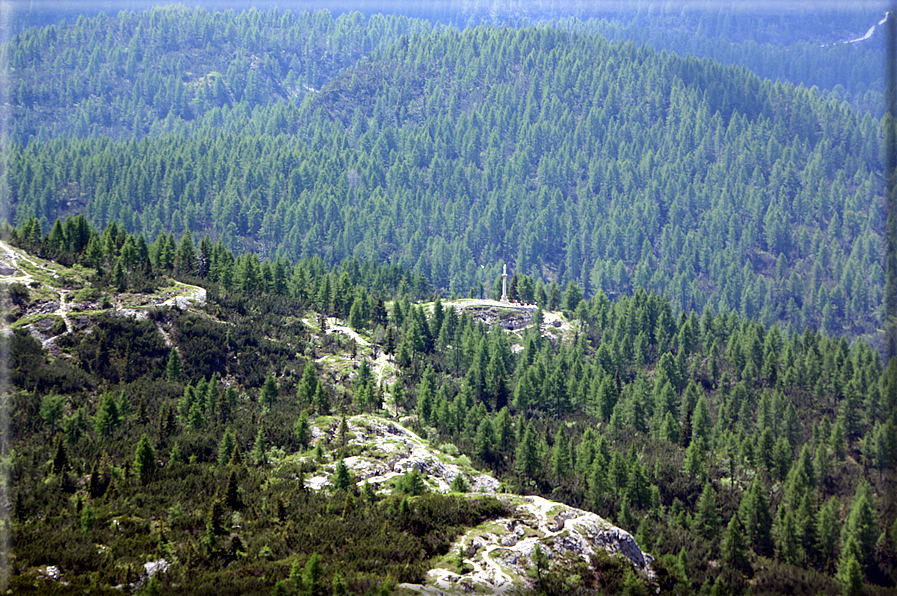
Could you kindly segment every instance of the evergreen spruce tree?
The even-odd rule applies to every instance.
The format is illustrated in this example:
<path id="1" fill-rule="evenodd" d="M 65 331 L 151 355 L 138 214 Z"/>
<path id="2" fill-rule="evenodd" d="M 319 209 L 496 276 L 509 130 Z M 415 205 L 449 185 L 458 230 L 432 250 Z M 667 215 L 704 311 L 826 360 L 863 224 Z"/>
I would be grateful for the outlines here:
<path id="1" fill-rule="evenodd" d="M 127 286 L 127 282 L 124 267 L 122 263 L 122 259 L 118 257 L 113 272 L 113 284 L 117 292 L 125 292 Z"/>
<path id="2" fill-rule="evenodd" d="M 739 519 L 739 515 L 733 515 L 728 524 L 723 537 L 722 550 L 723 560 L 731 567 L 737 569 L 743 569 L 747 567 L 748 562 L 745 541 L 745 530 Z"/>
<path id="3" fill-rule="evenodd" d="M 686 455 L 684 465 L 684 472 L 694 477 L 700 478 L 704 476 L 706 472 L 705 467 L 705 462 L 707 451 L 706 445 L 703 437 L 690 441 L 686 451 Z"/>
<path id="4" fill-rule="evenodd" d="M 384 351 L 387 355 L 392 356 L 395 352 L 395 332 L 393 326 L 389 325 L 387 328 L 385 342 L 384 347 Z"/>
<path id="5" fill-rule="evenodd" d="M 796 513 L 797 531 L 801 544 L 801 548 L 807 560 L 812 563 L 818 565 L 819 557 L 817 550 L 818 509 L 815 500 L 815 491 L 808 491 L 803 495 Z"/>
<path id="6" fill-rule="evenodd" d="M 356 297 L 351 306 L 349 314 L 349 326 L 356 331 L 362 331 L 365 325 L 365 322 L 363 312 L 364 311 L 363 300 L 361 297 Z"/>
<path id="7" fill-rule="evenodd" d="M 121 425 L 121 420 L 118 403 L 112 393 L 108 392 L 104 392 L 95 418 L 94 429 L 97 434 L 104 436 L 109 436 Z"/>
<path id="8" fill-rule="evenodd" d="M 334 475 L 330 477 L 335 489 L 339 491 L 348 491 L 352 484 L 351 475 L 348 468 L 341 459 L 337 464 Z"/>
<path id="9" fill-rule="evenodd" d="M 839 418 L 835 423 L 832 428 L 830 439 L 830 448 L 837 461 L 843 461 L 846 455 L 847 447 L 847 439 L 844 427 L 842 422 Z"/>
<path id="10" fill-rule="evenodd" d="M 307 415 L 303 412 L 301 412 L 297 420 L 294 429 L 296 438 L 300 445 L 303 449 L 308 448 L 311 437 L 311 431 Z"/>
<path id="11" fill-rule="evenodd" d="M 531 424 L 527 424 L 522 440 L 519 443 L 516 451 L 515 464 L 515 470 L 522 477 L 535 480 L 540 468 L 540 462 L 538 456 L 537 442 L 535 432 Z"/>
<path id="12" fill-rule="evenodd" d="M 425 373 L 418 387 L 417 404 L 417 412 L 422 424 L 426 425 L 430 425 L 433 412 L 433 389 L 427 374 Z"/>
<path id="13" fill-rule="evenodd" d="M 134 469 L 137 474 L 141 484 L 146 484 L 153 475 L 156 468 L 156 454 L 146 434 L 144 433 L 138 443 L 135 454 Z"/>
<path id="14" fill-rule="evenodd" d="M 65 472 L 69 466 L 68 458 L 62 435 L 60 434 L 56 436 L 55 443 L 55 451 L 51 467 L 51 472 L 54 474 L 61 474 Z"/>
<path id="15" fill-rule="evenodd" d="M 839 536 L 840 532 L 839 525 L 839 502 L 834 498 L 830 498 L 820 509 L 817 519 L 817 527 L 816 536 L 817 542 L 816 549 L 818 560 L 818 568 L 824 572 L 831 573 L 834 569 L 839 549 Z"/>
<path id="16" fill-rule="evenodd" d="M 773 553 L 773 544 L 771 532 L 772 519 L 765 490 L 760 479 L 757 476 L 743 496 L 739 508 L 738 514 L 754 552 L 761 556 L 770 557 Z"/>
<path id="17" fill-rule="evenodd" d="M 249 456 L 251 464 L 257 466 L 267 465 L 268 461 L 263 430 L 260 428 L 257 433 L 253 448 Z"/>
<path id="18" fill-rule="evenodd" d="M 306 593 L 305 587 L 303 582 L 302 569 L 299 565 L 298 561 L 294 560 L 289 573 L 289 582 L 294 594 L 302 594 Z"/>
<path id="19" fill-rule="evenodd" d="M 717 503 L 717 495 L 712 485 L 708 480 L 704 485 L 701 495 L 696 506 L 696 513 L 694 521 L 694 530 L 705 539 L 712 540 L 718 536 L 721 521 Z"/>
<path id="20" fill-rule="evenodd" d="M 551 458 L 551 470 L 556 482 L 560 483 L 565 480 L 570 469 L 569 447 L 567 437 L 562 425 L 556 435 L 552 449 Z"/>
<path id="21" fill-rule="evenodd" d="M 224 495 L 224 503 L 230 508 L 236 510 L 240 509 L 242 505 L 238 490 L 237 473 L 233 468 L 230 472 Z"/>
<path id="22" fill-rule="evenodd" d="M 607 490 L 606 461 L 602 453 L 599 451 L 596 453 L 588 474 L 588 500 L 593 508 L 598 508 L 603 500 Z"/>
<path id="23" fill-rule="evenodd" d="M 166 368 L 166 375 L 168 380 L 174 382 L 180 382 L 182 379 L 182 373 L 180 361 L 180 357 L 176 349 L 172 348 L 170 352 L 169 359 Z"/>
<path id="24" fill-rule="evenodd" d="M 348 438 L 349 430 L 348 425 L 345 416 L 342 416 L 340 422 L 337 438 L 340 448 L 345 448 L 348 443 L 349 437 Z"/>
<path id="25" fill-rule="evenodd" d="M 876 513 L 872 505 L 870 495 L 871 489 L 864 479 L 857 489 L 850 511 L 843 527 L 841 535 L 842 553 L 846 551 L 848 542 L 853 541 L 857 549 L 855 555 L 863 570 L 867 569 L 872 562 L 875 550 L 875 544 L 880 532 Z"/>
<path id="26" fill-rule="evenodd" d="M 197 271 L 196 252 L 194 242 L 188 228 L 184 233 L 178 246 L 174 258 L 174 266 L 176 274 L 185 275 L 195 275 Z"/>
<path id="27" fill-rule="evenodd" d="M 216 493 L 210 506 L 206 521 L 206 543 L 209 548 L 214 549 L 217 542 L 217 537 L 224 533 L 224 527 L 222 523 L 222 518 L 224 514 L 223 504 Z"/>
<path id="28" fill-rule="evenodd" d="M 169 454 L 168 466 L 175 466 L 182 463 L 182 458 L 179 447 L 176 442 L 172 447 Z"/>
<path id="29" fill-rule="evenodd" d="M 777 552 L 779 559 L 791 565 L 800 565 L 804 556 L 798 532 L 797 522 L 795 514 L 789 505 L 786 503 L 780 506 L 775 529 L 777 540 Z"/>
<path id="30" fill-rule="evenodd" d="M 261 404 L 269 407 L 274 405 L 277 400 L 279 391 L 275 380 L 272 375 L 268 375 L 265 380 L 262 388 L 259 400 Z"/>
<path id="31" fill-rule="evenodd" d="M 629 466 L 629 470 L 626 487 L 626 492 L 631 502 L 637 509 L 642 510 L 648 507 L 651 501 L 651 486 L 644 468 L 640 462 L 636 461 Z"/>
<path id="32" fill-rule="evenodd" d="M 237 467 L 243 467 L 244 463 L 242 452 L 238 444 L 236 444 L 233 449 L 231 456 L 226 465 Z"/>
<path id="33" fill-rule="evenodd" d="M 227 392 L 219 392 L 217 394 L 217 401 L 216 408 L 218 420 L 223 424 L 225 424 L 231 419 L 231 407 L 230 402 L 227 398 Z"/>
<path id="34" fill-rule="evenodd" d="M 309 360 L 304 369 L 302 378 L 297 389 L 297 398 L 300 404 L 306 405 L 312 404 L 319 385 L 316 368 L 313 362 Z"/>
<path id="35" fill-rule="evenodd" d="M 493 423 L 496 437 L 496 450 L 498 456 L 506 456 L 513 448 L 516 442 L 514 439 L 513 420 L 506 406 L 500 410 Z"/>
<path id="36" fill-rule="evenodd" d="M 394 494 L 402 494 L 408 496 L 418 496 L 423 494 L 427 489 L 423 476 L 417 468 L 413 468 L 399 479 L 394 490 Z"/>
<path id="37" fill-rule="evenodd" d="M 487 414 L 481 421 L 477 429 L 474 447 L 474 452 L 477 457 L 487 463 L 493 463 L 496 453 L 496 441 L 494 429 L 492 421 Z"/>
<path id="38" fill-rule="evenodd" d="M 469 491 L 469 485 L 466 478 L 463 474 L 460 473 L 455 476 L 450 486 L 450 491 L 456 492 L 465 493 Z"/>
<path id="39" fill-rule="evenodd" d="M 219 441 L 218 456 L 218 461 L 219 465 L 224 465 L 228 464 L 236 448 L 236 440 L 230 429 L 228 427 L 222 436 L 221 440 Z"/>
<path id="40" fill-rule="evenodd" d="M 319 415 L 330 415 L 330 400 L 327 392 L 321 384 L 318 384 L 313 401 L 313 405 L 315 412 Z"/>
<path id="41" fill-rule="evenodd" d="M 845 548 L 838 567 L 837 579 L 841 582 L 843 596 L 861 596 L 863 593 L 863 571 L 862 566 L 858 559 L 857 552 L 858 547 L 853 544 L 849 544 L 850 548 Z"/>

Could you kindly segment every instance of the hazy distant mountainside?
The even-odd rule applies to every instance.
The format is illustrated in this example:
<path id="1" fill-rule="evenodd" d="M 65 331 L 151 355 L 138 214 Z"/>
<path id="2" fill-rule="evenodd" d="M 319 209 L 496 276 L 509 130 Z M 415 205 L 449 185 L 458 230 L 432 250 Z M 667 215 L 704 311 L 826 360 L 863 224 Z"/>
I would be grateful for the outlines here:
<path id="1" fill-rule="evenodd" d="M 884 16 L 884 11 L 848 12 L 844 14 L 818 13 L 813 11 L 797 12 L 788 16 L 768 17 L 745 10 L 726 13 L 705 12 L 685 15 L 643 11 L 631 18 L 626 15 L 609 15 L 602 19 L 590 19 L 583 23 L 568 23 L 568 27 L 600 34 L 612 41 L 631 41 L 684 56 L 688 54 L 746 68 L 762 78 L 784 81 L 833 92 L 833 97 L 847 102 L 856 109 L 870 112 L 878 118 L 884 113 L 884 84 L 886 51 L 885 28 L 878 25 Z M 864 37 L 874 27 L 873 35 L 859 43 L 850 42 Z"/>
<path id="2" fill-rule="evenodd" d="M 571 284 L 555 312 L 542 293 L 538 308 L 473 299 L 420 301 L 433 291 L 405 270 L 350 259 L 329 271 L 321 259 L 263 261 L 187 235 L 176 245 L 168 234 L 149 244 L 111 224 L 101 233 L 79 216 L 58 223 L 43 237 L 32 219 L 15 231 L 2 227 L 0 275 L 10 300 L 3 311 L 10 357 L 9 446 L 0 458 L 0 482 L 9 479 L 12 592 L 125 587 L 166 594 L 405 593 L 423 582 L 456 593 L 711 593 L 812 593 L 887 594 L 897 579 L 897 523 L 893 506 L 897 474 L 897 360 L 884 365 L 869 345 L 810 331 L 792 335 L 733 314 L 675 316 L 668 299 L 642 291 L 613 301 L 600 292 L 588 300 Z M 508 290 L 514 299 L 532 290 L 533 279 L 516 274 Z"/>
<path id="3" fill-rule="evenodd" d="M 156 117 L 152 135 L 139 140 L 59 138 L 11 148 L 9 174 L 16 223 L 37 215 L 45 230 L 57 216 L 83 211 L 97 226 L 115 220 L 151 239 L 161 231 L 207 233 L 231 247 L 294 258 L 320 254 L 331 264 L 350 256 L 395 262 L 426 276 L 441 290 L 463 294 L 483 283 L 491 286 L 503 260 L 514 270 L 564 287 L 572 281 L 589 295 L 600 289 L 614 296 L 643 287 L 668 296 L 675 309 L 731 310 L 798 329 L 809 327 L 853 336 L 877 333 L 882 290 L 879 122 L 802 88 L 764 82 L 747 71 L 551 28 L 444 30 L 429 32 L 398 21 L 373 19 L 365 26 L 390 31 L 420 29 L 336 74 L 339 59 L 316 66 L 315 56 L 341 56 L 391 36 L 384 31 L 367 44 L 364 29 L 347 17 L 331 22 L 321 13 L 291 17 L 300 23 L 356 32 L 354 43 L 306 42 L 308 86 L 322 85 L 300 99 L 263 104 L 260 99 L 304 87 L 276 53 L 261 54 L 264 25 L 276 17 L 262 14 L 194 16 L 188 10 L 150 12 L 150 22 L 198 22 L 192 29 L 132 24 L 128 39 L 159 38 L 191 50 L 175 61 L 150 48 L 143 59 L 155 69 L 134 81 L 144 93 L 119 95 L 114 85 L 101 85 L 102 73 L 125 69 L 114 80 L 126 85 L 129 53 L 93 51 L 79 97 L 91 97 L 74 108 L 14 108 L 68 131 L 73 120 L 119 137 L 126 134 L 120 123 Z M 39 50 L 49 36 L 115 38 L 127 18 L 107 28 L 93 23 L 31 34 L 34 43 L 19 46 L 16 62 L 22 72 L 71 59 L 72 47 L 56 55 Z M 238 57 L 220 77 L 188 63 L 188 56 L 218 57 L 226 49 Z M 61 86 L 47 83 L 46 94 L 61 98 Z"/>
<path id="4" fill-rule="evenodd" d="M 30 29 L 18 35 L 4 48 L 12 76 L 8 96 L 14 137 L 22 143 L 33 137 L 45 139 L 57 136 L 105 136 L 121 139 L 163 134 L 211 113 L 227 112 L 235 106 L 252 107 L 290 100 L 324 84 L 339 71 L 355 64 L 364 55 L 403 36 L 429 30 L 432 26 L 425 21 L 396 16 L 363 18 L 360 13 L 345 14 L 335 18 L 327 11 L 293 13 L 272 11 L 216 12 L 173 6 L 136 13 L 123 10 L 117 16 L 79 17 L 77 22 Z"/>
<path id="5" fill-rule="evenodd" d="M 324 84 L 338 72 L 405 35 L 432 30 L 435 26 L 424 20 L 392 15 L 345 13 L 335 17 L 328 12 L 212 12 L 178 6 L 89 18 L 77 14 L 50 26 L 30 28 L 15 36 L 3 51 L 10 67 L 11 85 L 1 91 L 11 103 L 14 137 L 21 141 L 58 135 L 130 137 L 164 133 L 197 119 L 218 107 L 226 110 L 235 104 L 266 105 L 301 95 Z M 733 6 L 695 13 L 632 7 L 621 13 L 576 9 L 579 20 L 530 7 L 482 8 L 471 2 L 452 14 L 433 13 L 434 22 L 452 22 L 462 27 L 493 23 L 518 27 L 548 19 L 555 27 L 602 35 L 611 40 L 642 43 L 683 56 L 690 54 L 748 68 L 762 77 L 831 90 L 857 108 L 882 114 L 883 47 L 881 34 L 858 46 L 837 42 L 860 37 L 881 15 L 841 10 L 834 20 L 815 13 L 769 16 Z M 15 21 L 43 20 L 18 7 Z"/>

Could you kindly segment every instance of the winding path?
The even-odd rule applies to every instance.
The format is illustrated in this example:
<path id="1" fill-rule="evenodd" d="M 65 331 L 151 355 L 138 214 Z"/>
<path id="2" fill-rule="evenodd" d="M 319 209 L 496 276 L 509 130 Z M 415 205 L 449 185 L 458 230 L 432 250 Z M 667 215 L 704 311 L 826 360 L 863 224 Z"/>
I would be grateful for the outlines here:
<path id="1" fill-rule="evenodd" d="M 26 252 L 0 240 L 0 261 L 7 264 L 16 271 L 8 275 L 0 275 L 0 279 L 8 284 L 13 283 L 29 284 L 35 281 L 34 275 L 25 270 L 21 265 L 20 261 L 27 263 L 32 267 L 45 272 L 52 277 L 58 276 L 59 272 L 32 259 Z M 193 304 L 205 304 L 207 297 L 207 291 L 201 287 L 174 281 L 175 295 L 156 305 L 186 309 Z M 43 348 L 51 348 L 59 338 L 74 331 L 74 326 L 69 316 L 71 312 L 70 299 L 73 294 L 71 289 L 50 288 L 58 294 L 58 305 L 51 315 L 60 317 L 65 324 L 65 332 L 41 341 Z M 140 308 L 125 308 L 120 297 L 114 310 L 129 316 L 145 316 L 146 311 Z M 173 347 L 173 341 L 160 322 L 156 322 L 156 327 L 168 347 Z"/>
<path id="2" fill-rule="evenodd" d="M 513 587 L 513 579 L 495 562 L 488 556 L 492 551 L 503 547 L 496 545 L 489 545 L 484 548 L 482 556 L 485 563 L 494 570 L 493 578 L 491 583 L 495 586 L 494 593 L 503 593 Z"/>
<path id="3" fill-rule="evenodd" d="M 34 281 L 34 276 L 23 269 L 17 262 L 24 261 L 37 269 L 45 271 L 56 277 L 56 272 L 49 268 L 36 262 L 23 251 L 13 247 L 4 241 L 0 240 L 0 259 L 16 269 L 16 274 L 0 276 L 8 283 L 18 283 L 27 284 Z M 72 333 L 73 325 L 69 317 L 68 298 L 72 291 L 61 289 L 55 289 L 59 299 L 57 309 L 51 314 L 61 318 L 65 324 L 66 329 L 64 333 L 51 337 L 41 342 L 44 349 L 52 346 L 59 337 Z"/>
<path id="4" fill-rule="evenodd" d="M 72 333 L 74 328 L 70 318 L 69 317 L 68 298 L 72 291 L 59 289 L 58 288 L 57 293 L 59 297 L 58 308 L 51 314 L 61 318 L 65 324 L 66 328 L 65 332 L 59 334 L 42 341 L 42 346 L 45 350 L 51 348 L 59 338 Z"/>
<path id="5" fill-rule="evenodd" d="M 343 334 L 348 336 L 354 340 L 358 346 L 369 348 L 374 348 L 371 342 L 362 337 L 355 331 L 349 327 L 341 324 L 337 318 L 333 317 L 326 317 L 324 333 L 334 332 Z M 383 350 L 378 347 L 379 352 L 377 358 L 370 360 L 372 371 L 376 379 L 378 385 L 383 382 L 386 372 L 386 367 L 390 365 L 390 358 Z M 385 406 L 390 413 L 397 415 L 397 409 L 394 402 L 387 400 Z M 392 409 L 388 409 L 391 403 Z"/>
<path id="6" fill-rule="evenodd" d="M 34 279 L 32 275 L 17 265 L 18 260 L 26 261 L 35 268 L 45 270 L 55 275 L 55 272 L 35 262 L 23 252 L 4 241 L 0 240 L 0 250 L 2 250 L 2 254 L 0 258 L 5 261 L 13 261 L 9 264 L 16 268 L 17 275 L 2 276 L 7 283 L 28 283 Z"/>

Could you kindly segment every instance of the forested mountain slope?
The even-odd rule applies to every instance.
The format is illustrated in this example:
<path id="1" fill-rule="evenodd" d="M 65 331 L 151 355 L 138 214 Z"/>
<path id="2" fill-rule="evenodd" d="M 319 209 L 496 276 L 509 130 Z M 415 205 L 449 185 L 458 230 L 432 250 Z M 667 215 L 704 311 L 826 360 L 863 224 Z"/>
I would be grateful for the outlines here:
<path id="1" fill-rule="evenodd" d="M 465 303 L 419 302 L 432 290 L 407 271 L 349 259 L 330 271 L 318 257 L 291 264 L 230 253 L 220 242 L 161 239 L 149 244 L 111 224 L 101 233 L 76 216 L 40 235 L 33 220 L 4 236 L 31 255 L 3 256 L 3 277 L 30 280 L 8 287 L 11 303 L 2 314 L 10 326 L 11 444 L 0 461 L 16 488 L 10 510 L 15 589 L 40 591 L 55 579 L 99 589 L 138 581 L 146 561 L 165 568 L 150 587 L 171 593 L 328 592 L 382 593 L 399 582 L 421 582 L 430 566 L 464 573 L 470 562 L 507 564 L 514 551 L 494 544 L 495 533 L 534 538 L 528 526 L 567 545 L 564 509 L 544 510 L 512 531 L 483 523 L 508 514 L 507 505 L 490 497 L 424 494 L 450 464 L 468 472 L 451 490 L 464 493 L 477 480 L 470 463 L 496 476 L 510 493 L 536 494 L 593 511 L 634 533 L 641 548 L 656 555 L 651 592 L 619 559 L 598 556 L 571 568 L 532 554 L 537 567 L 531 584 L 541 592 L 666 593 L 889 593 L 897 579 L 897 512 L 894 507 L 897 436 L 897 360 L 884 366 L 871 346 L 812 332 L 790 334 L 731 313 L 675 316 L 669 300 L 643 291 L 611 301 L 601 291 L 587 301 L 573 285 L 564 293 L 559 313 Z M 370 451 L 389 451 L 359 437 L 377 434 L 363 413 L 399 418 L 453 459 L 434 463 L 429 480 L 404 468 L 382 494 L 354 483 L 349 467 L 362 475 Z M 157 301 L 177 291 L 171 276 L 206 290 L 205 305 L 161 306 Z M 465 544 L 485 554 L 459 556 L 447 548 L 471 525 L 479 528 Z M 533 280 L 517 275 L 511 294 L 530 289 Z"/>
<path id="2" fill-rule="evenodd" d="M 8 93 L 13 138 L 24 144 L 33 136 L 43 140 L 57 136 L 103 136 L 120 139 L 164 134 L 213 112 L 218 119 L 228 119 L 232 107 L 239 105 L 249 109 L 302 96 L 374 50 L 405 35 L 430 30 L 429 22 L 397 16 L 363 18 L 358 12 L 335 17 L 326 11 L 293 13 L 273 11 L 209 12 L 177 5 L 140 12 L 122 11 L 115 16 L 79 17 L 76 22 L 29 29 L 5 44 L 3 61 L 10 66 L 11 78 Z M 239 111 L 233 118 L 245 117 Z"/>
<path id="3" fill-rule="evenodd" d="M 782 12 L 768 10 L 769 6 L 727 3 L 699 10 L 676 10 L 677 6 L 632 8 L 574 21 L 558 20 L 557 25 L 600 34 L 612 41 L 630 41 L 683 56 L 688 55 L 715 60 L 723 64 L 741 66 L 765 79 L 785 81 L 832 92 L 837 99 L 846 101 L 859 110 L 880 116 L 884 113 L 885 27 L 878 24 L 885 15 L 884 10 L 827 6 L 821 10 L 801 10 L 795 6 L 781 5 Z M 860 43 L 849 43 L 862 37 L 874 27 L 872 35 Z"/>
<path id="4" fill-rule="evenodd" d="M 76 119 L 121 138 L 132 120 L 158 104 L 160 120 L 148 138 L 124 140 L 61 138 L 12 146 L 8 170 L 16 223 L 37 215 L 45 230 L 57 215 L 84 211 L 97 226 L 115 220 L 151 238 L 162 231 L 208 233 L 230 247 L 295 258 L 319 254 L 330 264 L 351 256 L 398 263 L 429 278 L 441 291 L 464 294 L 482 282 L 490 286 L 505 260 L 514 270 L 561 286 L 574 282 L 589 295 L 600 289 L 613 296 L 642 287 L 668 296 L 674 309 L 730 309 L 796 330 L 808 327 L 849 336 L 874 336 L 879 326 L 882 289 L 878 121 L 799 87 L 765 82 L 745 70 L 608 42 L 595 35 L 549 28 L 436 30 L 389 19 L 357 23 L 347 16 L 330 23 L 326 14 L 294 16 L 298 24 L 337 38 L 344 26 L 351 41 L 308 43 L 298 62 L 317 92 L 261 105 L 251 98 L 288 96 L 298 80 L 275 46 L 264 55 L 258 45 L 273 37 L 281 18 L 263 14 L 198 16 L 159 10 L 130 25 L 148 38 L 188 50 L 177 60 L 151 48 L 135 86 L 159 82 L 145 98 L 113 95 L 105 100 L 85 87 L 79 93 L 92 99 L 67 112 L 58 86 L 47 87 L 53 117 L 39 138 L 53 136 L 53 121 L 67 131 Z M 41 64 L 65 64 L 72 47 L 54 53 L 49 37 L 80 39 L 99 50 L 99 39 L 114 39 L 126 21 L 108 19 L 111 29 L 91 20 L 72 27 L 25 34 L 31 44 L 18 43 L 16 64 L 25 72 L 36 72 Z M 111 52 L 91 51 L 97 73 L 126 71 L 109 79 L 131 90 L 124 57 L 115 62 Z M 339 72 L 340 57 L 380 44 L 371 56 Z M 209 75 L 219 56 L 236 50 L 236 58 L 222 77 Z M 83 110 L 102 101 L 120 106 L 108 112 Z M 216 23 L 214 35 L 201 37 L 205 21 Z M 40 113 L 17 101 L 18 108 L 36 119 Z M 407 32 L 390 46 L 387 38 Z"/>

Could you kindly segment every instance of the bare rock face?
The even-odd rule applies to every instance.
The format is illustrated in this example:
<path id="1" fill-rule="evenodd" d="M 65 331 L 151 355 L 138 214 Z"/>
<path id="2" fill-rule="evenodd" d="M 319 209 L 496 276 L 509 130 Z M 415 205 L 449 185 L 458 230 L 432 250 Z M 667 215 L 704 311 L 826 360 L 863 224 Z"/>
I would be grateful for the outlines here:
<path id="1" fill-rule="evenodd" d="M 515 513 L 512 517 L 491 521 L 469 531 L 452 547 L 451 552 L 463 551 L 465 555 L 465 572 L 459 575 L 455 570 L 436 568 L 428 572 L 428 585 L 403 584 L 402 587 L 424 593 L 456 593 L 463 592 L 481 594 L 526 592 L 534 587 L 532 583 L 535 550 L 538 545 L 554 567 L 562 566 L 573 557 L 587 561 L 600 548 L 614 556 L 624 557 L 630 561 L 637 573 L 650 582 L 657 578 L 652 568 L 653 556 L 643 552 L 629 533 L 609 523 L 598 515 L 534 496 L 501 495 Z"/>
<path id="2" fill-rule="evenodd" d="M 430 490 L 446 493 L 450 491 L 450 485 L 459 474 L 463 474 L 468 480 L 470 492 L 495 493 L 501 484 L 493 476 L 477 472 L 465 458 L 456 458 L 433 447 L 425 440 L 405 427 L 380 417 L 362 415 L 346 419 L 350 436 L 349 445 L 361 445 L 363 450 L 361 455 L 345 458 L 344 463 L 354 474 L 360 485 L 366 481 L 378 489 L 391 479 L 405 474 L 414 469 L 422 473 Z M 313 426 L 311 434 L 313 442 L 325 438 L 332 439 L 331 435 L 334 431 Z M 330 483 L 321 478 L 317 480 L 310 478 L 305 481 L 309 488 L 318 489 Z"/>
<path id="3" fill-rule="evenodd" d="M 511 496 L 510 503 L 517 504 L 517 515 L 526 521 L 521 523 L 511 518 L 504 526 L 505 532 L 491 532 L 486 535 L 488 539 L 482 550 L 490 553 L 490 560 L 525 581 L 528 571 L 531 567 L 537 543 L 550 560 L 559 562 L 571 556 L 580 558 L 586 561 L 600 548 L 613 555 L 623 556 L 630 560 L 637 571 L 648 579 L 654 579 L 655 575 L 651 565 L 654 560 L 652 556 L 642 551 L 632 536 L 624 530 L 611 524 L 596 514 L 534 496 L 522 497 Z"/>
<path id="4" fill-rule="evenodd" d="M 630 561 L 638 574 L 650 581 L 656 579 L 652 566 L 654 558 L 641 550 L 632 535 L 595 514 L 536 496 L 497 494 L 513 513 L 510 517 L 487 522 L 466 532 L 450 549 L 454 553 L 461 551 L 465 554 L 464 573 L 459 574 L 456 569 L 435 568 L 429 572 L 427 585 L 403 584 L 399 587 L 430 594 L 449 593 L 514 593 L 532 589 L 534 548 L 538 545 L 555 567 L 575 557 L 586 561 L 600 549 Z M 343 463 L 354 473 L 360 485 L 367 481 L 376 488 L 385 488 L 386 481 L 415 469 L 422 473 L 430 490 L 449 493 L 451 482 L 461 473 L 469 479 L 470 492 L 496 494 L 501 486 L 495 477 L 475 471 L 465 457 L 455 457 L 439 450 L 405 427 L 384 418 L 362 415 L 347 419 L 351 445 L 361 446 L 361 454 L 346 458 Z M 329 474 L 306 479 L 306 486 L 317 490 L 329 484 Z M 324 429 L 313 426 L 312 437 L 333 439 L 334 426 Z"/>

